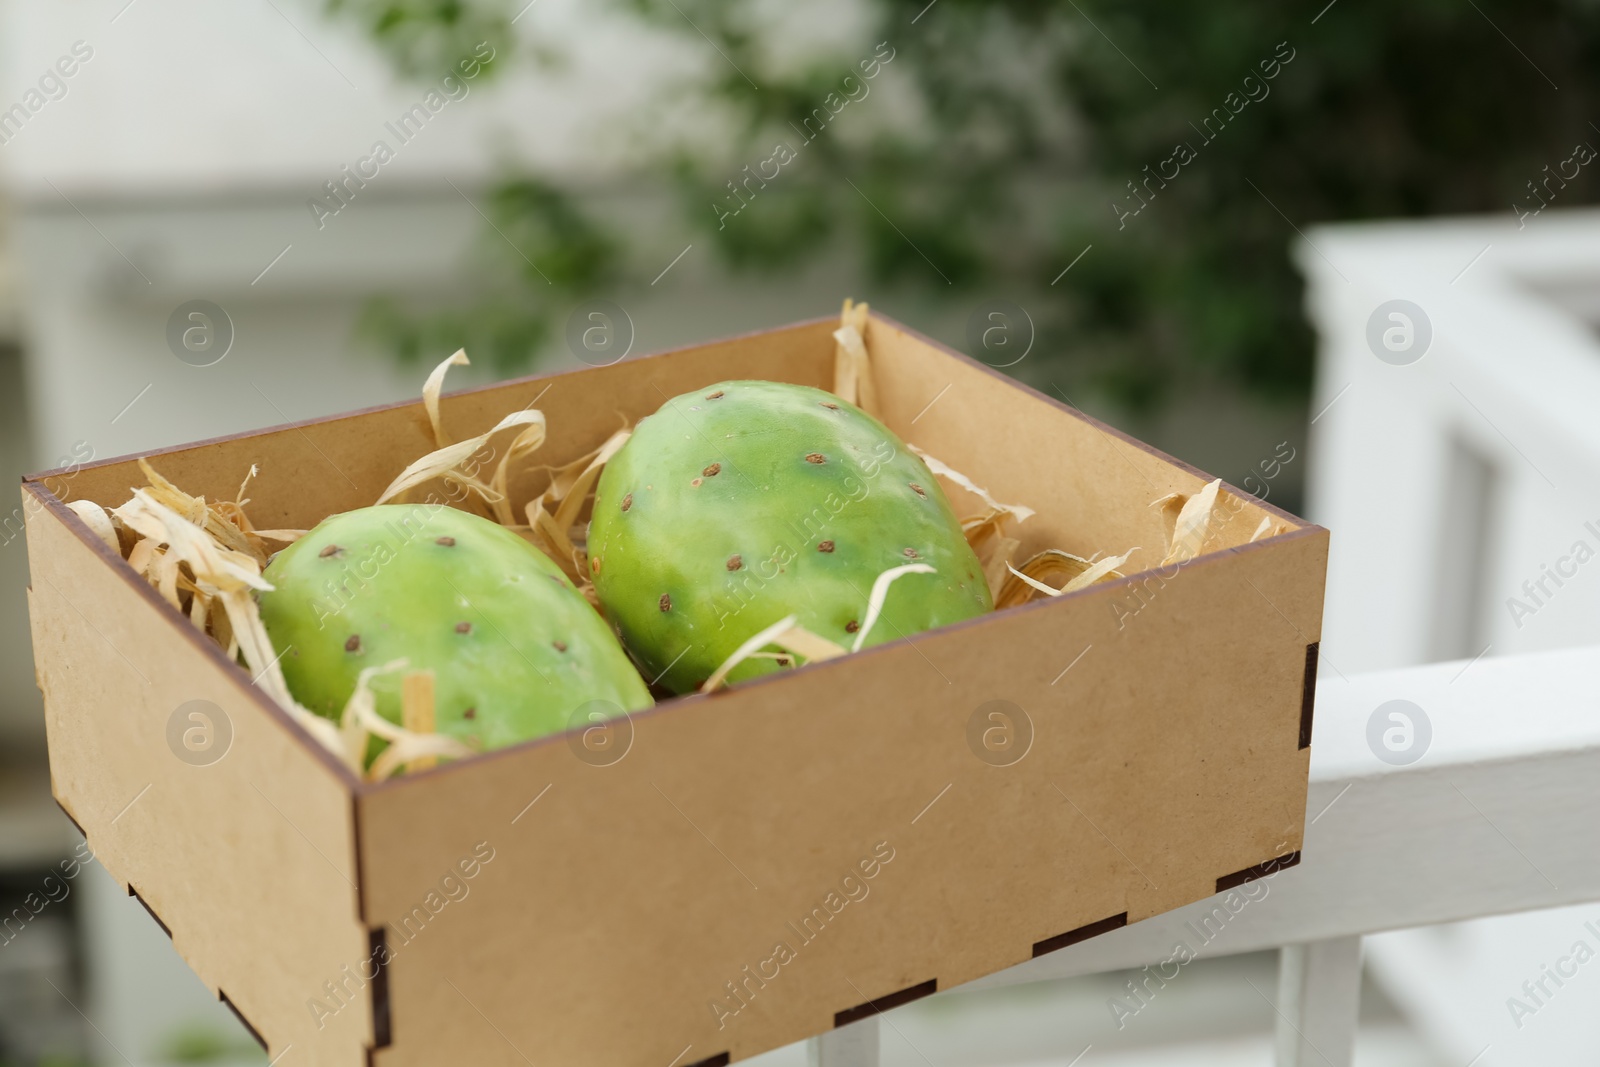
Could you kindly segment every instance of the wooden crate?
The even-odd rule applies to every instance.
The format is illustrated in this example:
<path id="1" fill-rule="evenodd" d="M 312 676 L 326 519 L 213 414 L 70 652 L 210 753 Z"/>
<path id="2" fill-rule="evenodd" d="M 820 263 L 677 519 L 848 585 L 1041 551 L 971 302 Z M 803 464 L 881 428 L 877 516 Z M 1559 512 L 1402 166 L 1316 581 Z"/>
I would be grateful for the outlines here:
<path id="1" fill-rule="evenodd" d="M 566 736 L 531 742 L 376 785 L 359 782 L 87 530 L 61 497 L 119 505 L 142 477 L 127 458 L 26 479 L 32 623 L 55 793 L 108 871 L 144 902 L 200 977 L 233 1007 L 276 1057 L 292 1045 L 295 1064 L 390 1067 L 547 1062 L 673 1067 L 738 1060 L 1201 898 L 1298 860 L 1306 793 L 1311 699 L 1328 533 L 1227 488 L 1211 550 L 1188 564 L 1134 575 L 705 696 L 679 697 L 631 718 L 625 758 L 600 767 Z M 1143 546 L 1135 562 L 1158 563 L 1166 536 L 1155 498 L 1198 491 L 1208 477 L 881 316 L 867 329 L 885 421 L 905 438 L 1038 515 L 1019 527 L 1023 555 L 1051 546 L 1085 554 Z M 445 418 L 463 436 L 538 398 L 552 425 L 540 463 L 565 463 L 676 394 L 733 377 L 830 384 L 834 322 L 820 320 L 609 365 L 447 396 Z M 251 513 L 260 527 L 309 527 L 327 515 L 371 503 L 405 464 L 432 446 L 421 404 L 411 403 L 165 450 L 154 462 L 189 492 L 231 499 L 247 467 L 259 463 Z M 192 700 L 214 703 L 232 737 L 225 756 L 204 766 L 175 757 L 168 733 Z M 1287 531 L 1249 543 L 1263 516 Z"/>

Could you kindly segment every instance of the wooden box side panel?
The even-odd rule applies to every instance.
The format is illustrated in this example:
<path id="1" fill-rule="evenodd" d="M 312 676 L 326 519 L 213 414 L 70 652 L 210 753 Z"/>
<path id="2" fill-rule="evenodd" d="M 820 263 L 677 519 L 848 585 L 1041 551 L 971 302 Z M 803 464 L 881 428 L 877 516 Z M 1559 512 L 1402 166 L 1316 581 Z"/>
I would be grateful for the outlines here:
<path id="1" fill-rule="evenodd" d="M 510 412 L 529 406 L 545 411 L 551 431 L 547 443 L 512 479 L 513 498 L 523 499 L 542 476 L 535 467 L 561 465 L 596 448 L 626 420 L 634 423 L 679 393 L 728 378 L 763 378 L 826 387 L 832 383 L 832 325 L 818 321 L 573 372 L 519 380 L 449 395 L 440 404 L 446 426 L 454 441 L 484 432 Z M 404 467 L 435 447 L 424 410 L 420 401 L 155 453 L 151 461 L 161 473 L 188 492 L 212 499 L 233 499 L 252 463 L 259 469 L 248 490 L 251 518 L 259 528 L 308 528 L 328 515 L 372 504 Z M 70 476 L 51 478 L 51 486 L 114 508 L 145 482 L 135 460 L 119 460 L 86 467 Z"/>
<path id="2" fill-rule="evenodd" d="M 1017 529 L 1023 557 L 1051 547 L 1084 555 L 1119 554 L 1137 546 L 1126 572 L 1158 566 L 1166 548 L 1166 530 L 1160 512 L 1149 504 L 1170 493 L 1193 494 L 1210 478 L 1063 407 L 1053 398 L 1037 398 L 998 372 L 954 355 L 890 320 L 875 317 L 869 322 L 868 339 L 885 422 L 904 438 L 966 474 L 1003 502 L 1028 506 L 1039 513 Z M 1205 549 L 1215 551 L 1246 543 L 1265 517 L 1294 530 L 1305 522 L 1262 504 L 1253 495 L 1224 490 Z M 982 510 L 979 499 L 951 487 L 959 514 Z"/>
<path id="3" fill-rule="evenodd" d="M 927 634 L 707 698 L 691 697 L 637 716 L 611 740 L 623 758 L 604 766 L 574 738 L 557 738 L 397 781 L 363 794 L 360 810 L 368 920 L 391 926 L 394 1045 L 375 1054 L 377 1067 L 418 1067 L 458 1059 L 515 1066 L 530 1057 L 619 1067 L 744 1057 L 829 1029 L 842 1012 L 906 989 L 946 988 L 1022 961 L 1080 927 L 1136 920 L 1213 894 L 1222 878 L 1300 849 L 1309 751 L 1299 747 L 1306 645 L 1318 641 L 1327 534 L 1315 528 L 1187 564 L 1150 587 L 1124 581 Z M 1014 762 L 984 746 L 992 726 L 1031 736 Z M 444 896 L 452 898 L 407 938 L 392 930 Z"/>
<path id="4" fill-rule="evenodd" d="M 356 1067 L 372 1037 L 371 997 L 358 991 L 340 968 L 360 963 L 367 935 L 358 918 L 353 809 L 349 785 L 270 712 L 222 658 L 194 640 L 150 601 L 137 578 L 105 549 L 87 544 L 68 525 L 66 508 L 24 488 L 31 584 L 29 602 L 38 681 L 44 697 L 53 791 L 107 871 L 145 905 L 172 936 L 176 949 L 213 991 L 225 997 L 277 1054 L 292 1043 L 298 1063 Z M 336 1009 L 319 1018 L 307 1005 L 317 996 Z M 343 1004 L 330 1000 L 325 981 L 346 986 Z"/>

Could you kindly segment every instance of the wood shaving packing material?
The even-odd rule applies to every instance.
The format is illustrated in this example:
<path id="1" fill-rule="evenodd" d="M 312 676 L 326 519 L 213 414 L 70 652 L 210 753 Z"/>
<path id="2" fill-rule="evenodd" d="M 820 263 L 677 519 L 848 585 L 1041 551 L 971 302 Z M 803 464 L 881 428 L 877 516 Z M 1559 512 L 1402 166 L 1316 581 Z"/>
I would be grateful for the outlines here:
<path id="1" fill-rule="evenodd" d="M 933 574 L 937 572 L 931 565 L 918 563 L 901 565 L 887 569 L 875 578 L 870 594 L 865 618 L 850 649 L 851 652 L 859 651 L 882 613 L 892 583 L 905 575 L 921 573 Z"/>
<path id="2" fill-rule="evenodd" d="M 754 658 L 783 658 L 780 654 L 763 652 L 767 645 L 774 645 L 809 662 L 818 662 L 846 655 L 849 650 L 798 625 L 798 616 L 790 615 L 757 633 L 735 650 L 701 686 L 700 692 L 714 692 L 725 684 L 728 674 L 746 660 Z"/>
<path id="3" fill-rule="evenodd" d="M 1086 560 L 1066 553 L 1055 552 L 1054 556 L 1067 558 L 1081 565 L 1063 586 L 1058 588 L 1049 585 L 1029 573 L 1030 565 L 1036 571 L 1042 568 L 1033 565 L 1047 554 L 1042 553 L 1032 558 L 1020 569 L 1006 565 L 1009 573 L 1029 589 L 1040 592 L 1052 597 L 1065 595 L 1087 587 L 1097 582 L 1125 576 L 1119 569 L 1137 548 L 1123 554 L 1095 561 Z M 1009 593 L 1008 599 L 1021 603 L 1031 599 L 1031 594 L 1025 594 L 1019 599 L 1015 593 Z M 997 600 L 997 611 L 1000 606 Z"/>
<path id="4" fill-rule="evenodd" d="M 545 417 L 541 411 L 530 409 L 510 413 L 488 431 L 475 437 L 439 448 L 410 464 L 382 493 L 376 503 L 385 503 L 416 487 L 438 478 L 475 493 L 494 509 L 497 520 L 505 522 L 510 513 L 503 493 L 460 469 L 500 431 L 520 426 L 525 428 L 513 441 L 501 463 L 502 469 L 494 477 L 503 483 L 503 468 L 515 456 L 525 455 L 543 445 L 546 430 Z"/>
<path id="5" fill-rule="evenodd" d="M 1221 480 L 1216 479 L 1206 485 L 1195 495 L 1169 494 L 1153 502 L 1150 506 L 1159 508 L 1168 525 L 1168 552 L 1161 565 L 1187 562 L 1201 554 L 1212 532 L 1211 527 L 1220 492 Z"/>
<path id="6" fill-rule="evenodd" d="M 1278 536 L 1287 532 L 1289 528 L 1286 524 L 1274 520 L 1269 516 L 1263 516 L 1262 520 L 1249 539 L 1250 544 L 1266 538 Z"/>
<path id="7" fill-rule="evenodd" d="M 997 597 L 1005 583 L 1010 562 L 1020 545 L 1020 541 L 1007 532 L 1007 523 L 1020 524 L 1037 513 L 1027 506 L 1002 503 L 968 477 L 917 446 L 908 444 L 908 448 L 921 459 L 933 474 L 946 479 L 982 500 L 987 508 L 985 512 L 962 520 L 963 533 L 982 565 L 992 597 Z"/>
<path id="8" fill-rule="evenodd" d="M 364 670 L 337 726 L 298 705 L 289 694 L 251 590 L 271 588 L 260 576 L 276 544 L 292 543 L 307 530 L 256 530 L 247 516 L 245 491 L 257 470 L 252 466 L 234 500 L 213 503 L 186 494 L 141 460 L 149 485 L 112 512 L 81 500 L 70 505 L 100 540 L 123 556 L 170 603 L 251 670 L 261 688 L 358 773 L 375 780 L 473 753 L 465 744 L 435 732 L 426 672 L 413 672 L 402 679 L 404 726 L 391 723 L 377 713 L 371 679 L 406 667 L 404 660 Z M 523 536 L 552 557 L 594 604 L 580 517 L 606 464 L 632 435 L 626 422 L 598 448 L 550 472 L 545 488 L 518 510 L 508 497 L 512 466 L 541 448 L 547 437 L 546 415 L 530 408 L 508 414 L 486 433 L 453 442 L 443 423 L 440 398 L 449 368 L 471 364 L 462 349 L 433 368 L 421 392 L 435 448 L 405 468 L 377 500 L 383 504 L 438 478 L 477 497 L 493 519 Z M 979 498 L 986 510 L 962 520 L 963 533 L 981 561 L 998 610 L 1043 595 L 1058 596 L 1116 576 L 1133 551 L 1095 561 L 1050 549 L 1017 566 L 1011 562 L 1020 544 L 1008 527 L 1034 517 L 1033 508 L 1001 502 L 973 480 L 916 446 L 909 446 L 935 474 Z M 926 563 L 890 567 L 875 579 L 862 626 L 849 650 L 803 628 L 792 615 L 766 628 L 739 647 L 701 687 L 712 692 L 745 659 L 760 657 L 820 662 L 859 651 L 880 617 L 893 583 L 907 574 L 934 572 Z M 835 393 L 876 417 L 879 405 L 865 339 L 869 306 L 846 299 L 835 336 Z M 1168 526 L 1167 563 L 1181 562 L 1201 552 L 1210 531 L 1221 482 L 1212 482 L 1193 497 L 1174 493 L 1157 501 Z M 486 481 L 464 466 L 502 432 L 518 429 Z M 387 745 L 370 768 L 362 769 L 372 736 Z M 1277 535 L 1287 527 L 1264 520 L 1251 540 Z"/>
<path id="9" fill-rule="evenodd" d="M 810 662 L 819 662 L 859 651 L 881 614 L 892 583 L 904 575 L 918 573 L 937 573 L 932 566 L 918 563 L 892 567 L 879 574 L 874 581 L 863 623 L 851 648 L 847 649 L 800 626 L 797 615 L 790 615 L 763 629 L 741 644 L 712 674 L 701 686 L 701 692 L 713 692 L 724 685 L 727 677 L 737 666 L 751 658 L 769 658 L 772 654 L 764 652 L 767 646 L 775 645 Z"/>
<path id="10" fill-rule="evenodd" d="M 996 611 L 1032 601 L 1039 592 L 1054 596 L 1075 591 L 1091 584 L 1126 576 L 1120 569 L 1131 555 L 1140 549 L 1136 547 L 1123 554 L 1096 561 L 1055 549 L 1046 550 L 1032 556 L 1019 567 L 1008 567 L 1008 576 L 996 598 Z M 1060 582 L 1060 587 L 1045 584 L 1049 582 Z"/>
<path id="11" fill-rule="evenodd" d="M 877 394 L 868 351 L 864 342 L 870 306 L 846 298 L 843 304 L 840 327 L 832 333 L 836 342 L 834 393 L 875 418 L 880 416 Z"/>

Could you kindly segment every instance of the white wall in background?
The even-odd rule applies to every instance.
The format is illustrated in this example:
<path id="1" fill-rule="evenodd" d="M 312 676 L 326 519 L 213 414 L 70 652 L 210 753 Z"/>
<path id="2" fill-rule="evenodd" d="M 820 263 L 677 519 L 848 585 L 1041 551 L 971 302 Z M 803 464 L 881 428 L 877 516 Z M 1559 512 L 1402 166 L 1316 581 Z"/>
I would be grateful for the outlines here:
<path id="1" fill-rule="evenodd" d="M 88 201 L 96 226 L 69 209 L 34 210 L 15 220 L 14 248 L 22 265 L 25 312 L 23 327 L 38 461 L 51 464 L 82 440 L 101 458 L 419 396 L 421 379 L 446 350 L 411 368 L 398 367 L 390 355 L 364 347 L 352 335 L 364 302 L 380 292 L 421 299 L 469 292 L 474 251 L 496 242 L 472 207 L 446 186 L 442 192 L 378 197 L 352 205 L 336 230 L 292 241 L 299 206 L 285 198 L 143 203 Z M 634 354 L 834 312 L 844 294 L 864 291 L 859 276 L 830 263 L 780 287 L 719 275 L 704 244 L 680 232 L 666 205 L 623 196 L 615 207 L 656 222 L 641 238 L 665 269 L 677 254 L 688 251 L 656 285 L 614 294 L 635 326 Z M 194 367 L 173 356 L 166 337 L 167 320 L 178 306 L 195 298 L 213 301 L 227 312 L 236 330 L 233 349 L 215 366 Z M 557 335 L 541 371 L 581 366 Z M 451 373 L 452 388 L 484 378 L 467 369 Z M 572 307 L 560 301 L 552 307 L 558 334 Z M 255 277 L 288 245 L 290 250 L 262 277 Z M 142 275 L 121 258 L 119 247 L 139 262 Z"/>
<path id="2" fill-rule="evenodd" d="M 652 33 L 595 5 L 569 0 L 537 0 L 514 27 L 524 42 L 547 40 L 569 58 L 564 70 L 552 73 L 520 72 L 501 84 L 468 81 L 469 95 L 447 105 L 403 148 L 383 127 L 420 99 L 428 83 L 399 81 L 353 23 L 326 21 L 316 0 L 85 0 L 44 4 L 9 0 L 0 9 L 0 108 L 8 108 L 78 41 L 92 54 L 67 81 L 66 95 L 43 106 L 0 150 L 0 169 L 13 196 L 54 196 L 50 182 L 71 196 L 100 192 L 166 195 L 222 189 L 307 188 L 306 195 L 385 137 L 399 153 L 377 181 L 398 185 L 485 173 L 511 145 L 541 167 L 588 171 L 597 160 L 626 158 L 632 123 L 625 117 L 667 77 L 684 76 L 696 68 L 695 54 L 678 38 Z"/>
<path id="3" fill-rule="evenodd" d="M 50 3 L 0 1 L 0 109 L 9 108 L 79 40 L 93 54 L 67 82 L 66 95 L 45 105 L 9 143 L 0 144 L 0 175 L 15 196 L 54 197 L 50 182 L 72 196 L 97 192 L 167 195 L 220 189 L 315 188 L 385 138 L 384 124 L 397 118 L 448 72 L 401 82 L 353 20 L 325 20 L 322 0 L 66 0 Z M 634 162 L 666 138 L 690 135 L 716 146 L 723 117 L 691 96 L 678 101 L 669 90 L 731 75 L 735 69 L 685 24 L 659 29 L 626 14 L 626 5 L 572 0 L 530 0 L 512 25 L 522 55 L 509 77 L 469 83 L 465 100 L 448 103 L 381 173 L 379 184 L 404 186 L 482 175 L 509 156 L 584 182 Z M 804 5 L 765 5 L 757 30 L 780 45 L 784 59 L 871 52 L 863 8 L 850 0 L 825 0 Z M 537 68 L 525 60 L 536 49 L 560 61 Z"/>

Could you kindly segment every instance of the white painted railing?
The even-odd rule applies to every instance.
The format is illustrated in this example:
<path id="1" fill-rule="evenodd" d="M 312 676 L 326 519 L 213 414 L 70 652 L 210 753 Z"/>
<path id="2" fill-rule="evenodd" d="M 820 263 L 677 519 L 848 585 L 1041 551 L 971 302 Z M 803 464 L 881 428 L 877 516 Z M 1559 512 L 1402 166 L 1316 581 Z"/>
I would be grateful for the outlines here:
<path id="1" fill-rule="evenodd" d="M 1320 338 L 1308 464 L 1308 516 L 1333 531 L 1323 647 L 1347 673 L 1600 642 L 1600 565 L 1574 545 L 1600 554 L 1600 283 L 1600 210 L 1546 211 L 1521 227 L 1509 208 L 1501 217 L 1314 228 L 1296 253 L 1308 283 L 1307 310 Z"/>
<path id="2" fill-rule="evenodd" d="M 1280 947 L 1280 976 L 1275 1002 L 1278 1067 L 1350 1067 L 1356 1028 L 1362 937 L 1381 931 L 1600 900 L 1600 715 L 1595 714 L 1600 647 L 1439 664 L 1346 677 L 1326 670 L 1318 689 L 1303 862 L 1272 876 L 1234 913 L 1216 914 L 1221 896 L 1127 927 L 961 987 L 959 992 L 1141 967 L 1149 997 L 1160 996 L 1162 963 L 1172 958 L 1175 943 L 1196 943 L 1195 929 L 1221 930 L 1197 952 L 1204 958 Z M 879 1051 L 879 1020 L 874 1017 L 812 1041 L 811 1062 L 822 1067 L 876 1067 Z M 1523 1031 L 1504 1010 L 1465 1038 L 1476 1045 L 1474 1067 L 1523 1064 Z M 1410 732 L 1384 708 L 1376 749 L 1369 740 L 1374 712 L 1391 701 L 1407 701 L 1424 715 L 1429 729 Z M 1505 996 L 1523 996 L 1518 973 L 1505 978 Z M 1060 1049 L 1065 1064 L 1095 1038 L 1089 1033 L 1075 1047 Z"/>
<path id="3" fill-rule="evenodd" d="M 1470 685 L 1494 657 L 1600 644 L 1600 481 L 1600 211 L 1551 209 L 1519 218 L 1510 206 L 1495 216 L 1310 228 L 1296 255 L 1308 284 L 1306 308 L 1320 338 L 1309 455 L 1307 514 L 1333 531 L 1323 639 L 1324 665 L 1350 674 L 1443 660 L 1483 658 L 1452 689 Z M 1368 938 L 1367 970 L 1445 1063 L 1467 1063 L 1493 1040 L 1477 1034 L 1494 1026 L 1510 1026 L 1521 1056 L 1505 1058 L 1500 1042 L 1481 1061 L 1579 1067 L 1600 1057 L 1600 1014 L 1577 1007 L 1596 993 L 1564 991 L 1545 975 L 1580 943 L 1600 949 L 1600 913 L 1569 907 Z"/>

